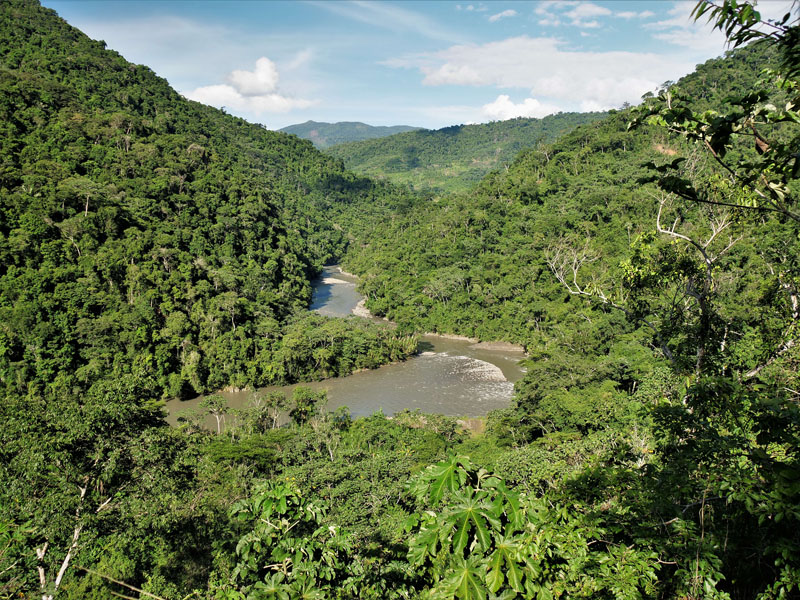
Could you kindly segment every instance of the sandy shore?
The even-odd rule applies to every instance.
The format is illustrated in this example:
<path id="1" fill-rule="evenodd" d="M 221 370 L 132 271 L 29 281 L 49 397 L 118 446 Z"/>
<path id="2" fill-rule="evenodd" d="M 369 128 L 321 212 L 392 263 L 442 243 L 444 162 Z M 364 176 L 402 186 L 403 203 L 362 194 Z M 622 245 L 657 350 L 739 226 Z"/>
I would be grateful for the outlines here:
<path id="1" fill-rule="evenodd" d="M 324 277 L 321 281 L 325 284 L 340 284 L 356 286 L 356 282 L 346 281 L 346 280 L 333 277 Z"/>
<path id="2" fill-rule="evenodd" d="M 472 345 L 471 347 L 478 349 L 483 349 L 493 351 L 522 352 L 524 353 L 524 349 L 522 345 L 511 343 L 509 342 L 497 341 L 495 342 L 479 342 Z"/>
<path id="3" fill-rule="evenodd" d="M 429 336 L 435 336 L 446 339 L 469 342 L 476 344 L 480 342 L 480 339 L 453 334 L 439 333 L 431 332 L 427 332 L 422 335 Z"/>
<path id="4" fill-rule="evenodd" d="M 352 314 L 360 317 L 369 318 L 373 318 L 373 316 L 369 310 L 365 306 L 365 299 L 361 299 L 358 303 L 352 310 Z"/>

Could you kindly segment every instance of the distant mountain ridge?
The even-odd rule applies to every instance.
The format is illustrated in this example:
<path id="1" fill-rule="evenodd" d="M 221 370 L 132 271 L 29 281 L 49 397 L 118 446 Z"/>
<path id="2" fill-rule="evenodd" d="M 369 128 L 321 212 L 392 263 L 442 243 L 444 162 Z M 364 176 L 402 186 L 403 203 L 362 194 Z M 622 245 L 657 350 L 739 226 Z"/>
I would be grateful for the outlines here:
<path id="1" fill-rule="evenodd" d="M 552 143 L 562 135 L 581 125 L 603 119 L 607 113 L 595 112 L 591 113 L 560 113 L 542 118 L 520 118 L 473 125 L 456 125 L 437 130 L 421 130 L 402 133 L 388 137 L 338 145 L 327 149 L 327 153 L 342 160 L 346 167 L 362 175 L 386 179 L 396 184 L 410 185 L 418 190 L 439 193 L 450 193 L 468 190 L 491 171 L 511 163 L 521 150 Z"/>
<path id="2" fill-rule="evenodd" d="M 287 126 L 278 131 L 296 135 L 301 138 L 310 140 L 317 148 L 321 149 L 340 144 L 384 137 L 400 133 L 415 131 L 422 128 L 404 125 L 392 126 L 373 126 L 360 122 L 339 122 L 335 123 L 317 122 L 310 120 L 304 123 Z"/>

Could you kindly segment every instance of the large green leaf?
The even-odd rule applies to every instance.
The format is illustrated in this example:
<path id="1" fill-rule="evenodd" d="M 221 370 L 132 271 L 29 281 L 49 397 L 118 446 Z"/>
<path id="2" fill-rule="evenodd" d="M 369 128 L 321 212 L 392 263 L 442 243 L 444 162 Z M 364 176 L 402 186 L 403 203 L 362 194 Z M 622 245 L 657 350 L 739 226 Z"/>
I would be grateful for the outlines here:
<path id="1" fill-rule="evenodd" d="M 506 535 L 523 527 L 525 519 L 522 511 L 520 507 L 519 495 L 516 491 L 509 490 L 503 481 L 496 477 L 491 477 L 485 481 L 483 488 L 494 491 L 495 495 L 492 504 L 494 509 L 494 513 L 498 518 L 505 514 L 507 520 L 506 531 Z"/>
<path id="2" fill-rule="evenodd" d="M 473 557 L 467 560 L 458 559 L 452 573 L 445 581 L 441 591 L 445 594 L 441 597 L 456 597 L 462 600 L 485 600 L 487 597 L 487 591 L 484 585 L 480 567 L 477 558 Z"/>
<path id="3" fill-rule="evenodd" d="M 435 505 L 439 503 L 447 490 L 453 492 L 460 488 L 466 481 L 468 474 L 467 470 L 473 467 L 466 457 L 451 456 L 448 460 L 429 467 L 419 482 L 423 485 L 414 488 L 419 499 L 427 495 L 430 502 Z"/>
<path id="4" fill-rule="evenodd" d="M 457 502 L 444 517 L 445 524 L 455 530 L 453 538 L 453 551 L 456 555 L 460 555 L 466 547 L 472 532 L 481 550 L 486 551 L 491 545 L 492 530 L 499 530 L 501 525 L 499 519 L 494 515 L 493 507 L 486 497 L 485 493 L 481 492 L 474 494 L 470 491 L 466 494 L 456 494 Z"/>
<path id="5" fill-rule="evenodd" d="M 490 590 L 495 593 L 501 588 L 504 578 L 508 578 L 508 586 L 517 592 L 522 592 L 524 589 L 522 584 L 523 572 L 518 562 L 519 552 L 518 544 L 501 537 L 495 540 L 495 549 L 490 558 L 489 563 L 489 570 L 486 576 L 486 580 Z M 505 563 L 505 569 L 502 567 Z"/>

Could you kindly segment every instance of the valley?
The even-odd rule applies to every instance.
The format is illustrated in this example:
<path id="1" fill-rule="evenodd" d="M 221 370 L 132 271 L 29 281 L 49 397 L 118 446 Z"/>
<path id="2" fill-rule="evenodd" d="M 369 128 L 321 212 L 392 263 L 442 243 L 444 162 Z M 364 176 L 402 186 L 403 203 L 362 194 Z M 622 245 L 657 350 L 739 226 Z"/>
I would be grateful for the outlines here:
<path id="1" fill-rule="evenodd" d="M 353 417 L 365 417 L 377 412 L 389 416 L 404 410 L 464 417 L 485 416 L 489 411 L 508 408 L 513 392 L 513 384 L 523 376 L 525 370 L 518 365 L 525 355 L 521 350 L 499 350 L 483 348 L 474 341 L 451 339 L 435 335 L 423 335 L 419 337 L 418 354 L 400 362 L 338 378 L 329 379 L 304 385 L 316 391 L 326 391 L 329 411 L 345 406 Z M 337 266 L 323 268 L 322 277 L 315 281 L 311 310 L 327 316 L 349 318 L 363 298 L 356 292 L 353 278 L 343 274 Z M 175 424 L 181 411 L 196 409 L 203 399 L 199 398 L 192 401 L 173 400 L 166 404 L 170 423 Z M 252 401 L 252 391 L 223 393 L 229 408 L 246 408 Z M 291 396 L 294 386 L 258 390 L 263 394 L 276 392 Z M 205 422 L 208 427 L 214 426 L 210 416 Z"/>

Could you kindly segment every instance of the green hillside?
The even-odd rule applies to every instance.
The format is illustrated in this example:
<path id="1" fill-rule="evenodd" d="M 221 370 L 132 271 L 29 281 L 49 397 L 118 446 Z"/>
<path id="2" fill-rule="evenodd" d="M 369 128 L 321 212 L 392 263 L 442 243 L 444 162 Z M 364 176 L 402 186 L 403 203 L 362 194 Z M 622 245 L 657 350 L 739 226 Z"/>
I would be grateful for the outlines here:
<path id="1" fill-rule="evenodd" d="M 359 122 L 346 122 L 328 123 L 309 120 L 305 123 L 292 125 L 283 128 L 279 131 L 297 136 L 301 138 L 310 140 L 317 148 L 323 149 L 340 144 L 384 137 L 400 133 L 416 130 L 420 128 L 402 125 L 394 126 L 373 126 Z"/>
<path id="2" fill-rule="evenodd" d="M 573 350 L 589 358 L 584 366 L 602 378 L 606 376 L 596 365 L 615 357 L 629 364 L 631 344 L 659 348 L 647 327 L 633 333 L 620 311 L 602 310 L 586 296 L 572 295 L 556 275 L 563 275 L 572 289 L 572 260 L 582 265 L 577 275 L 580 283 L 620 300 L 633 293 L 625 284 L 631 253 L 646 240 L 657 247 L 646 252 L 667 252 L 650 239 L 654 229 L 660 191 L 656 185 L 642 182 L 652 178 L 647 163 L 666 164 L 690 151 L 686 141 L 659 128 L 645 127 L 629 130 L 635 114 L 629 109 L 566 133 L 556 143 L 521 152 L 508 168 L 491 173 L 470 191 L 429 202 L 418 202 L 414 208 L 374 228 L 360 244 L 351 245 L 345 261 L 347 269 L 361 275 L 369 309 L 409 330 L 459 334 L 487 340 L 501 339 L 524 344 L 534 356 L 555 361 L 549 368 L 544 361 L 533 364 L 526 382 L 549 385 L 538 369 L 561 368 L 574 363 Z M 725 106 L 725 99 L 751 90 L 767 60 L 765 52 L 752 48 L 737 52 L 728 58 L 709 61 L 675 85 L 701 110 Z M 750 287 L 770 278 L 769 262 L 757 257 L 762 228 L 776 231 L 792 224 L 770 223 L 741 229 L 742 239 L 732 248 L 731 269 Z M 771 320 L 752 306 L 743 314 L 734 293 L 727 301 L 730 312 L 743 320 L 734 326 L 748 346 L 754 343 L 747 330 L 760 329 Z M 704 212 L 691 203 L 671 209 L 684 220 L 702 220 Z M 714 167 L 707 157 L 696 156 L 691 168 L 709 178 Z M 741 370 L 751 368 L 762 353 L 751 348 L 753 354 L 741 353 Z M 630 376 L 622 366 L 614 385 L 624 387 L 623 379 Z M 587 382 L 579 377 L 575 381 L 582 389 Z M 666 320 L 663 333 L 675 324 Z M 709 79 L 721 84 L 709 88 Z M 524 390 L 518 401 L 526 402 Z"/>
<path id="3" fill-rule="evenodd" d="M 750 117 L 744 108 L 768 99 L 752 93 L 775 52 L 755 45 L 705 64 L 664 93 L 663 109 L 672 127 L 687 129 L 706 146 L 653 125 L 631 129 L 637 110 L 622 111 L 569 132 L 553 144 L 524 151 L 508 167 L 490 174 L 471 190 L 425 203 L 378 227 L 348 252 L 345 268 L 361 275 L 368 308 L 410 330 L 434 331 L 523 343 L 530 354 L 527 376 L 517 385 L 515 410 L 507 412 L 497 426 L 510 442 L 537 440 L 508 463 L 516 483 L 541 481 L 542 463 L 523 464 L 543 446 L 585 461 L 590 438 L 612 430 L 645 431 L 653 435 L 658 459 L 650 464 L 652 503 L 630 523 L 624 515 L 644 490 L 613 499 L 591 492 L 592 486 L 614 486 L 622 472 L 605 467 L 580 476 L 571 484 L 599 502 L 602 513 L 617 511 L 635 539 L 641 524 L 680 544 L 665 523 L 682 516 L 676 506 L 700 506 L 707 495 L 725 498 L 704 521 L 705 534 L 726 545 L 717 557 L 731 597 L 752 598 L 769 569 L 756 576 L 747 558 L 750 547 L 770 554 L 772 545 L 759 543 L 755 536 L 782 536 L 788 529 L 763 528 L 766 517 L 745 498 L 767 492 L 769 484 L 756 483 L 758 467 L 743 456 L 762 451 L 777 430 L 766 424 L 773 416 L 796 435 L 800 434 L 797 406 L 782 382 L 797 382 L 795 332 L 798 321 L 798 282 L 797 149 L 800 144 L 796 125 L 798 101 L 774 90 L 768 117 Z M 783 458 L 766 458 L 771 467 L 798 476 L 797 454 L 792 450 Z M 773 166 L 757 167 L 771 158 L 754 139 L 753 128 L 783 154 Z M 777 501 L 785 508 L 800 500 L 795 486 Z M 800 557 L 793 552 L 789 569 L 795 578 Z M 734 480 L 751 491 L 728 492 Z M 794 532 L 779 544 L 798 545 Z M 746 128 L 728 130 L 744 120 Z M 657 597 L 676 597 L 662 590 Z"/>
<path id="4" fill-rule="evenodd" d="M 344 171 L 337 161 L 321 154 L 308 142 L 255 126 L 211 108 L 185 100 L 146 67 L 133 65 L 31 3 L 3 4 L 0 67 L 2 150 L 0 244 L 0 379 L 5 388 L 21 392 L 46 383 L 54 389 L 87 388 L 110 374 L 145 377 L 154 395 L 178 395 L 292 379 L 294 367 L 281 357 L 280 330 L 311 301 L 309 280 L 326 261 L 341 253 L 347 241 L 328 217 L 350 202 L 374 204 L 388 190 Z"/>
<path id="5" fill-rule="evenodd" d="M 606 113 L 561 113 L 540 119 L 520 118 L 475 125 L 458 125 L 437 130 L 426 130 L 410 132 L 379 139 L 340 145 L 328 149 L 327 153 L 342 160 L 346 167 L 360 174 L 387 180 L 400 185 L 409 185 L 419 191 L 440 194 L 466 190 L 491 171 L 509 165 L 521 150 L 551 143 L 561 135 L 580 125 L 603 118 Z"/>

